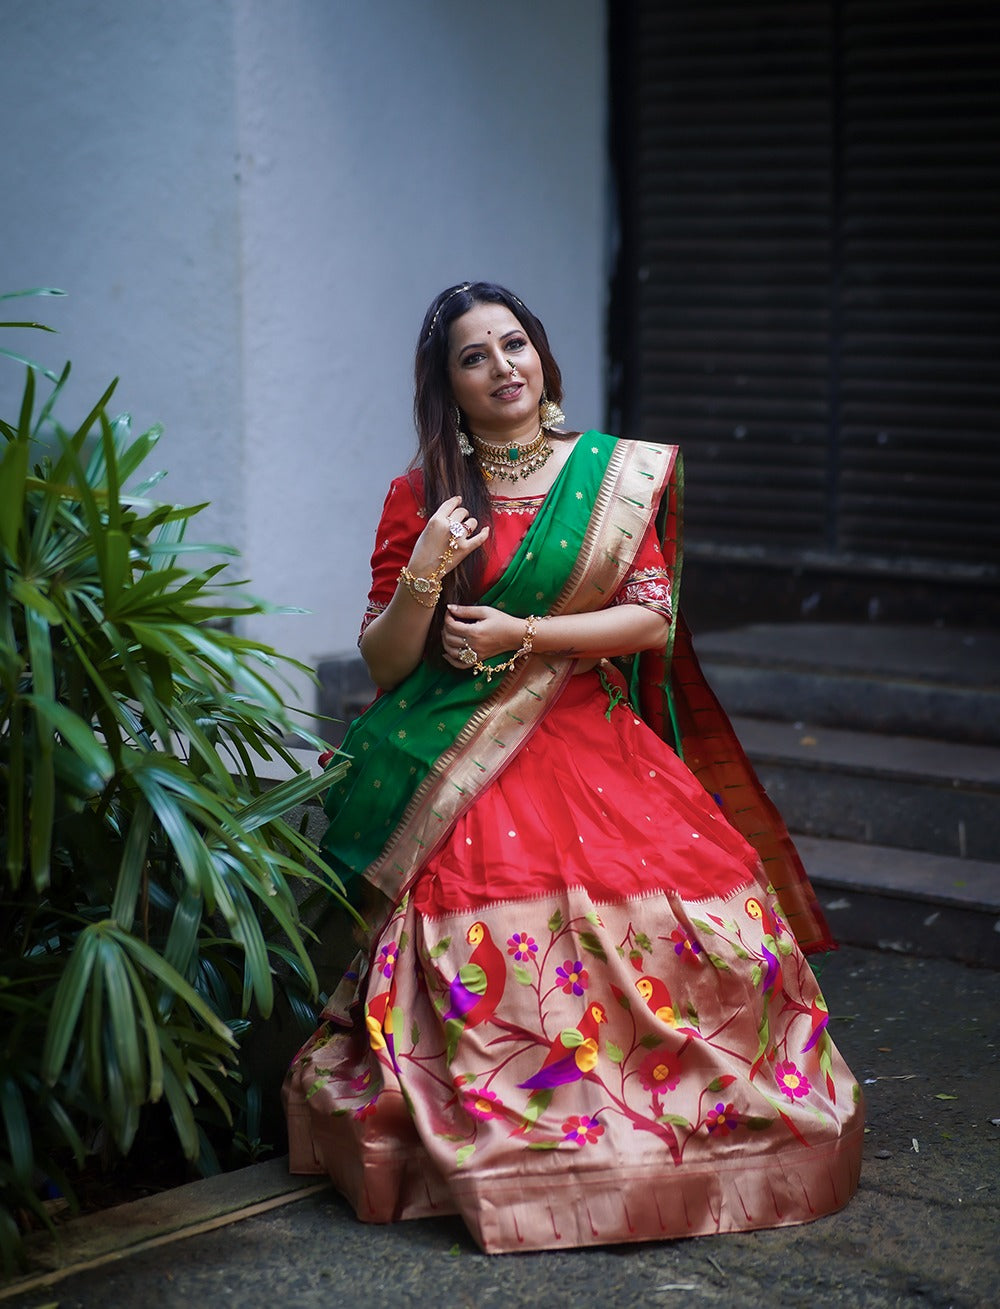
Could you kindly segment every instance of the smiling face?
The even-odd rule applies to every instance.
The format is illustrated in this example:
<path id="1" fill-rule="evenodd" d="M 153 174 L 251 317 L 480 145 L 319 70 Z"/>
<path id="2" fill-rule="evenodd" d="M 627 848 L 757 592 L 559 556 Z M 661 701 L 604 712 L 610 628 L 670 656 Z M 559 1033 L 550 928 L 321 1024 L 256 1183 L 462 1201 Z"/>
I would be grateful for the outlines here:
<path id="1" fill-rule="evenodd" d="M 487 441 L 498 442 L 533 438 L 539 430 L 539 404 L 544 384 L 541 360 L 528 335 L 510 309 L 500 303 L 479 303 L 454 321 L 449 332 L 448 374 L 454 400 L 461 410 L 470 431 Z"/>

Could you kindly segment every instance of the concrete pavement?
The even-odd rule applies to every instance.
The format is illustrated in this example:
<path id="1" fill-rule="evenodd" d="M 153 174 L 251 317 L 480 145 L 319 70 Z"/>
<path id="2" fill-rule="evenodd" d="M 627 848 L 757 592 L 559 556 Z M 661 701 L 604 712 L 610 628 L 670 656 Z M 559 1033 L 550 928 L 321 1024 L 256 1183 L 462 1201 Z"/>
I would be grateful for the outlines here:
<path id="1" fill-rule="evenodd" d="M 183 1188 L 68 1225 L 60 1253 L 46 1240 L 32 1247 L 33 1274 L 0 1290 L 0 1309 L 156 1309 L 199 1304 L 303 1309 L 381 1305 L 394 1309 L 420 1305 L 515 1309 L 522 1306 L 622 1309 L 626 1306 L 808 1306 L 868 1309 L 907 1306 L 995 1309 L 1000 1299 L 1000 973 L 948 961 L 845 948 L 821 963 L 821 980 L 832 1013 L 834 1037 L 864 1087 L 869 1112 L 865 1162 L 859 1193 L 844 1211 L 806 1226 L 665 1243 L 494 1257 L 479 1254 L 456 1218 L 375 1228 L 360 1225 L 337 1194 L 307 1178 L 287 1178 L 281 1160 Z"/>

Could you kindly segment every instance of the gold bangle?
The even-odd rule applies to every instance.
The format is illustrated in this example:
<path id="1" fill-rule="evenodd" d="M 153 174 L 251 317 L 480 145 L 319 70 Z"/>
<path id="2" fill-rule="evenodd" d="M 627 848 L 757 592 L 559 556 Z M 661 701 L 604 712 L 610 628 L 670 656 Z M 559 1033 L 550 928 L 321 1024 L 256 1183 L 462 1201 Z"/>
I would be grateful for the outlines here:
<path id="1" fill-rule="evenodd" d="M 520 658 L 531 654 L 537 625 L 543 618 L 532 615 L 526 621 L 525 629 L 520 648 L 504 662 L 496 665 L 485 664 L 478 656 L 473 660 L 467 657 L 464 651 L 459 656 L 475 676 L 484 672 L 489 683 L 495 675 L 511 670 Z M 465 646 L 469 656 L 475 655 L 470 646 Z"/>
<path id="2" fill-rule="evenodd" d="M 431 608 L 435 607 L 440 596 L 442 587 L 440 580 L 432 575 L 428 577 L 416 576 L 405 565 L 398 574 L 398 580 L 403 583 L 410 595 L 416 602 L 424 607 Z"/>
<path id="3" fill-rule="evenodd" d="M 412 574 L 408 566 L 402 567 L 398 576 L 398 581 L 403 583 L 411 597 L 423 607 L 434 608 L 439 600 L 442 590 L 442 579 L 457 548 L 460 541 L 466 537 L 466 531 L 460 523 L 452 522 L 449 526 L 449 538 L 444 552 L 437 565 L 427 577 Z"/>

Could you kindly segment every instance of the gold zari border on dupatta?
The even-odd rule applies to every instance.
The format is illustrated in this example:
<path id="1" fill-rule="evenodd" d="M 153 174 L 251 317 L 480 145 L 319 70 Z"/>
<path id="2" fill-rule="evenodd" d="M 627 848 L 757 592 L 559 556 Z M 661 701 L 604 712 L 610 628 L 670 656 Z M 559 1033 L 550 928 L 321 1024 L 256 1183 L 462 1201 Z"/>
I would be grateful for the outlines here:
<path id="1" fill-rule="evenodd" d="M 440 845 L 455 822 L 513 759 L 561 692 L 576 660 L 540 654 L 531 656 L 505 676 L 496 693 L 476 709 L 450 748 L 439 757 L 415 793 L 378 859 L 365 870 L 363 877 L 393 901 Z M 658 502 L 675 466 L 677 447 L 619 440 L 615 444 L 596 496 L 583 543 L 564 590 L 550 610 L 551 615 L 592 612 L 604 608 L 622 582 L 657 511 Z"/>

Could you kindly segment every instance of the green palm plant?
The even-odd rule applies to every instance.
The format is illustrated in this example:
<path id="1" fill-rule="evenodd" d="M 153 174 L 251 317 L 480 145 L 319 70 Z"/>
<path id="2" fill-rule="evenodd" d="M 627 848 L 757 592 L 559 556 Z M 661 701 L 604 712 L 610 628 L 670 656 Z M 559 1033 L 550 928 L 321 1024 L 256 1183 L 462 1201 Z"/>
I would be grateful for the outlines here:
<path id="1" fill-rule="evenodd" d="M 160 475 L 140 472 L 158 439 L 157 428 L 133 437 L 128 417 L 108 418 L 113 383 L 74 430 L 59 427 L 52 412 L 71 370 L 58 376 L 29 365 L 17 419 L 0 422 L 0 1256 L 9 1270 L 19 1256 L 18 1210 L 45 1212 L 37 1184 L 46 1177 L 71 1196 L 66 1166 L 83 1160 L 86 1139 L 98 1130 L 125 1154 L 137 1139 L 144 1107 L 164 1101 L 185 1157 L 207 1156 L 199 1118 L 206 1105 L 228 1122 L 238 1092 L 238 1041 L 253 1016 L 270 1014 L 277 984 L 290 990 L 298 1007 L 317 989 L 300 902 L 308 891 L 343 904 L 341 885 L 323 864 L 313 841 L 285 816 L 324 789 L 346 764 L 339 759 L 317 776 L 303 770 L 286 744 L 293 727 L 279 691 L 283 668 L 302 667 L 237 631 L 246 616 L 275 611 L 225 578 L 227 549 L 187 543 L 186 527 L 203 506 L 174 506 L 150 498 Z M 283 760 L 288 779 L 268 788 L 257 775 L 263 761 Z M 38 376 L 52 384 L 43 404 L 36 400 Z M 322 749 L 325 743 L 299 727 L 298 737 Z"/>

